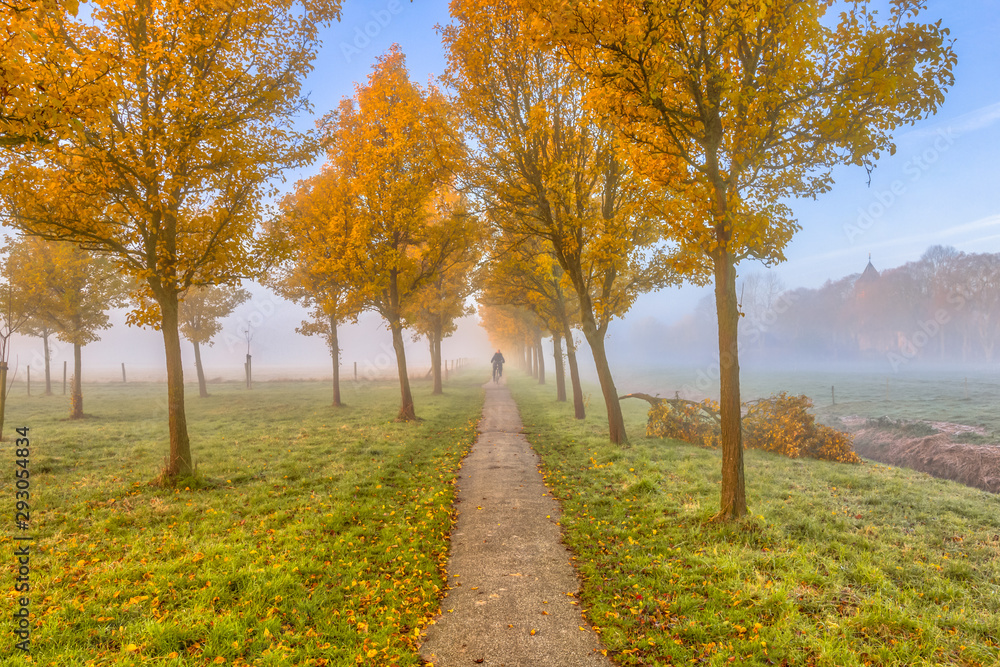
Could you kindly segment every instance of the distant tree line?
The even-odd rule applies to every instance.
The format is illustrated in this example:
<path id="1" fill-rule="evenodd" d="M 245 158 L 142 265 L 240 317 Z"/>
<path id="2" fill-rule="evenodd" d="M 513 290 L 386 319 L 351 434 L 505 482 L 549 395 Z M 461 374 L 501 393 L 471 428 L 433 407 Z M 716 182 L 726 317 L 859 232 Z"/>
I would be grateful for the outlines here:
<path id="1" fill-rule="evenodd" d="M 829 280 L 819 288 L 786 289 L 774 273 L 750 273 L 738 286 L 744 320 L 740 333 L 741 348 L 749 361 L 792 362 L 808 359 L 836 362 L 886 362 L 896 370 L 912 361 L 951 363 L 993 363 L 1000 355 L 1000 253 L 966 253 L 941 245 L 930 247 L 918 260 L 878 272 L 871 262 L 864 272 Z M 710 343 L 703 334 L 712 321 L 711 303 L 706 300 L 692 315 L 662 332 L 649 331 L 649 322 L 639 333 L 639 338 L 669 340 L 682 347 L 704 347 L 708 351 Z"/>
<path id="2" fill-rule="evenodd" d="M 950 247 L 932 246 L 919 260 L 866 276 L 854 274 L 835 281 L 831 280 L 818 289 L 797 289 L 783 295 L 788 307 L 775 321 L 770 341 L 784 350 L 834 359 L 865 360 L 884 358 L 896 368 L 914 359 L 967 363 L 992 363 L 998 350 L 997 344 L 1000 339 L 1000 253 L 964 253 Z"/>

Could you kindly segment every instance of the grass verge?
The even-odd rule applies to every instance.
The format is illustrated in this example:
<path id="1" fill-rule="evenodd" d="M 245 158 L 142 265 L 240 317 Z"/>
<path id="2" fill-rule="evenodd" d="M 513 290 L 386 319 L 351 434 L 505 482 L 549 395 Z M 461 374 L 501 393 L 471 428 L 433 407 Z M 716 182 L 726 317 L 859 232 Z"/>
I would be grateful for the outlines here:
<path id="1" fill-rule="evenodd" d="M 721 525 L 709 521 L 719 505 L 721 453 L 675 441 L 644 438 L 645 404 L 623 402 L 632 446 L 621 448 L 608 444 L 602 406 L 592 403 L 587 421 L 575 422 L 570 406 L 554 402 L 554 391 L 512 374 L 508 380 L 521 412 L 527 437 L 542 458 L 546 480 L 562 503 L 564 539 L 575 554 L 590 621 L 599 631 L 609 654 L 621 665 L 667 665 L 671 664 L 820 666 L 887 665 L 1000 665 L 1000 524 L 996 496 L 914 472 L 874 464 L 852 465 L 783 457 L 763 451 L 744 452 L 750 516 L 739 524 Z"/>
<path id="2" fill-rule="evenodd" d="M 52 665 L 418 665 L 418 633 L 438 608 L 452 522 L 453 483 L 461 459 L 472 444 L 483 398 L 479 379 L 452 378 L 444 396 L 434 397 L 423 383 L 413 385 L 419 423 L 397 424 L 398 388 L 395 384 L 344 384 L 345 409 L 330 408 L 327 383 L 260 383 L 250 392 L 236 384 L 214 385 L 209 399 L 188 398 L 188 423 L 199 473 L 196 488 L 164 489 L 147 484 L 160 471 L 167 448 L 165 386 L 150 384 L 87 386 L 87 419 L 69 422 L 63 397 L 11 397 L 6 427 L 30 426 L 31 532 L 38 538 L 31 548 L 32 663 Z M 13 635 L 5 630 L 0 664 L 26 664 L 15 652 Z M 5 553 L 14 553 L 9 529 L 1 539 Z M 12 585 L 4 591 L 7 610 L 15 607 Z M 4 443 L 10 466 L 15 452 Z"/>

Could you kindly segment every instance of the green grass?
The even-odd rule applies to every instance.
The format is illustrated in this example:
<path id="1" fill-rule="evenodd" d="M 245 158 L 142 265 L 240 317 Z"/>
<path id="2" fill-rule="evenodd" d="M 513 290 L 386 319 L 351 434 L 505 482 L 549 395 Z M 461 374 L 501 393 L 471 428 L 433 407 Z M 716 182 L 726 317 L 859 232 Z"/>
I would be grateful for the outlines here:
<path id="1" fill-rule="evenodd" d="M 37 536 L 31 558 L 34 665 L 349 665 L 418 665 L 418 633 L 438 608 L 452 522 L 453 483 L 460 460 L 472 444 L 483 398 L 481 379 L 452 378 L 444 396 L 433 397 L 424 382 L 413 386 L 420 423 L 394 423 L 399 397 L 396 384 L 344 384 L 346 408 L 330 408 L 330 387 L 320 383 L 258 383 L 251 392 L 235 384 L 212 385 L 210 399 L 199 399 L 189 386 L 188 419 L 199 483 L 193 488 L 165 489 L 147 484 L 159 474 L 167 448 L 164 384 L 94 385 L 85 386 L 85 420 L 69 421 L 66 398 L 11 396 L 5 430 L 27 425 L 31 430 L 31 532 Z M 26 664 L 13 651 L 13 636 L 5 628 L 0 664 Z M 9 571 L 14 567 L 10 527 L 1 539 Z M 6 609 L 14 609 L 13 586 L 4 586 Z M 2 449 L 13 466 L 13 442 Z M 13 489 L 8 485 L 9 520 L 13 511 Z"/>
<path id="2" fill-rule="evenodd" d="M 614 659 L 623 665 L 663 665 L 667 664 L 824 666 L 883 665 L 1000 665 L 1000 519 L 996 496 L 922 474 L 869 463 L 856 466 L 802 459 L 796 461 L 761 451 L 746 451 L 745 470 L 751 516 L 735 526 L 711 522 L 719 504 L 721 453 L 674 441 L 644 438 L 646 403 L 623 401 L 631 444 L 625 449 L 608 445 L 601 404 L 592 399 L 586 422 L 573 421 L 571 405 L 555 403 L 553 387 L 541 387 L 512 373 L 509 381 L 521 411 L 527 437 L 542 457 L 545 477 L 562 503 L 565 541 L 575 553 L 588 614 Z"/>

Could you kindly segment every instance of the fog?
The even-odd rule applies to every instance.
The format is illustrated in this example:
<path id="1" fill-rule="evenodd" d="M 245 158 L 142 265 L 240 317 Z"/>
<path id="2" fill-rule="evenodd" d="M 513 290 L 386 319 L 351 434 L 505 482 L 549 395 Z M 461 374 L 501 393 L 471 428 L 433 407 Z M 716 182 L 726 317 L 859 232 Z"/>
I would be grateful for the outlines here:
<path id="1" fill-rule="evenodd" d="M 254 380 L 299 379 L 329 379 L 332 375 L 332 358 L 323 337 L 299 335 L 295 330 L 308 316 L 308 311 L 256 284 L 244 285 L 253 296 L 223 321 L 222 331 L 214 337 L 212 346 L 202 346 L 202 358 L 207 380 L 239 380 L 245 377 L 243 367 L 248 349 L 247 330 L 250 335 L 249 346 Z M 85 382 L 121 381 L 123 363 L 129 381 L 166 381 L 164 343 L 160 331 L 125 325 L 127 309 L 112 312 L 112 327 L 100 333 L 102 339 L 83 347 L 83 378 Z M 391 378 L 396 376 L 396 364 L 390 333 L 378 315 L 366 312 L 356 324 L 345 324 L 340 328 L 341 376 L 352 378 L 356 362 L 360 379 Z M 449 360 L 465 357 L 489 357 L 490 342 L 474 316 L 461 319 L 457 333 L 443 343 L 443 358 Z M 41 338 L 14 336 L 10 365 L 18 367 L 18 378 L 24 380 L 26 365 L 30 365 L 33 383 L 41 379 L 44 366 L 43 347 Z M 431 363 L 426 339 L 413 340 L 405 334 L 407 364 L 411 375 L 425 373 Z M 64 361 L 72 374 L 74 348 L 52 336 L 50 340 L 53 379 L 61 382 Z M 181 347 L 186 381 L 195 381 L 193 346 L 182 337 Z"/>
<path id="2" fill-rule="evenodd" d="M 747 270 L 737 285 L 744 315 L 740 324 L 740 361 L 746 399 L 769 388 L 767 382 L 754 383 L 755 378 L 798 371 L 811 393 L 827 393 L 837 374 L 902 379 L 916 375 L 955 374 L 977 377 L 996 372 L 1000 338 L 1000 254 L 961 253 L 951 248 L 934 246 L 919 259 L 897 267 L 866 266 L 863 271 L 832 279 L 817 288 L 788 287 L 773 271 Z M 619 393 L 640 392 L 697 399 L 718 396 L 718 343 L 713 290 L 687 287 L 641 297 L 626 318 L 611 323 L 606 345 Z M 240 381 L 249 344 L 255 380 L 331 378 L 333 364 L 323 338 L 295 333 L 308 312 L 258 285 L 247 285 L 253 296 L 228 318 L 210 347 L 202 347 L 203 362 L 208 380 Z M 125 325 L 126 309 L 112 312 L 112 327 L 83 350 L 84 382 L 120 381 L 123 363 L 129 380 L 165 381 L 165 360 L 160 332 Z M 355 363 L 359 379 L 392 378 L 397 374 L 390 333 L 379 316 L 368 312 L 340 329 L 342 378 L 353 379 Z M 444 360 L 464 358 L 485 368 L 494 347 L 475 314 L 459 321 L 457 332 L 442 343 Z M 30 364 L 33 382 L 41 379 L 43 364 L 41 339 L 16 336 L 11 361 L 22 381 Z M 417 378 L 429 370 L 430 358 L 426 339 L 405 335 L 409 374 Z M 51 337 L 53 380 L 61 381 L 63 362 L 72 370 L 72 345 Z M 582 333 L 575 335 L 582 378 L 597 385 L 596 370 Z M 189 342 L 181 341 L 186 379 L 194 381 L 193 350 Z M 550 377 L 554 369 L 551 341 L 544 342 L 545 364 Z"/>

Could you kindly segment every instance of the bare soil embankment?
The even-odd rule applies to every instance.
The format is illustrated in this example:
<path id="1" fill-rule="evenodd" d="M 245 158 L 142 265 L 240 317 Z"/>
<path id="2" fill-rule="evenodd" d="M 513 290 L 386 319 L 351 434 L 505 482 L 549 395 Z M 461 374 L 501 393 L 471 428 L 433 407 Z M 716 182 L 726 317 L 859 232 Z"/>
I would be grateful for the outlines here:
<path id="1" fill-rule="evenodd" d="M 962 433 L 970 432 L 985 435 L 980 428 L 945 422 L 922 422 L 938 432 L 927 435 L 909 435 L 902 429 L 872 425 L 872 420 L 847 417 L 841 420 L 851 431 L 854 436 L 854 448 L 859 456 L 891 465 L 921 471 L 936 477 L 955 481 L 993 493 L 1000 493 L 1000 444 L 974 444 L 955 442 L 953 438 Z"/>

